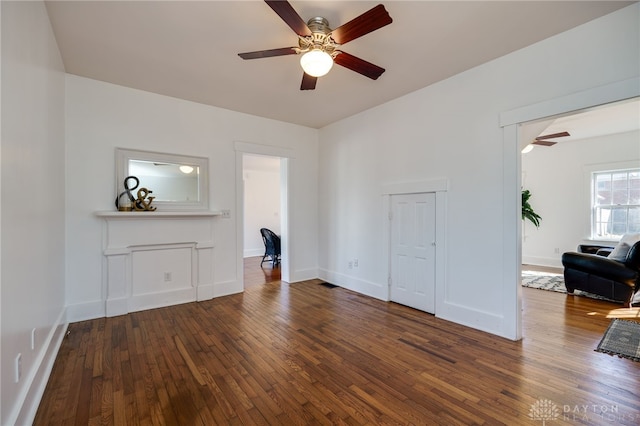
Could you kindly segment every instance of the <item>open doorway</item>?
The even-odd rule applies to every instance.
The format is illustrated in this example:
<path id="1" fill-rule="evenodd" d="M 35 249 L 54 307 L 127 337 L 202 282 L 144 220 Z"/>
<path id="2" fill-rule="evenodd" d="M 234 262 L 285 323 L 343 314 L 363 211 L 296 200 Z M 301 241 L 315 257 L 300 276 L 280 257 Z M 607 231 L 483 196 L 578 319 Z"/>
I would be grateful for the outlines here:
<path id="1" fill-rule="evenodd" d="M 591 89 L 554 99 L 504 112 L 500 116 L 500 124 L 503 129 L 503 172 L 504 197 L 503 201 L 504 223 L 504 233 L 503 258 L 505 267 L 503 271 L 504 335 L 515 340 L 522 339 L 522 292 L 521 288 L 522 254 L 522 224 L 521 214 L 522 168 L 521 149 L 527 142 L 522 130 L 526 124 L 547 118 L 563 115 L 569 115 L 585 109 L 596 108 L 603 105 L 638 97 L 640 93 L 636 80 L 630 79 Z"/>
<path id="2" fill-rule="evenodd" d="M 282 233 L 282 190 L 281 159 L 277 157 L 251 154 L 243 154 L 244 222 L 243 254 L 244 276 L 244 285 L 245 289 L 281 279 L 281 250 L 280 237 Z M 263 228 L 276 235 L 266 243 L 262 235 Z M 268 251 L 266 245 L 270 245 Z"/>
<path id="3" fill-rule="evenodd" d="M 564 269 L 562 262 L 562 253 L 613 248 L 624 233 L 636 233 L 640 228 L 640 209 L 638 205 L 638 177 L 640 170 L 640 98 L 634 98 L 522 124 L 521 128 L 522 144 L 527 144 L 522 150 L 522 189 L 528 191 L 530 208 L 541 216 L 539 228 L 530 220 L 522 220 L 522 285 L 565 294 Z"/>
<path id="4" fill-rule="evenodd" d="M 245 231 L 244 211 L 245 207 L 245 193 L 244 170 L 245 156 L 269 157 L 274 162 L 279 163 L 279 171 L 278 175 L 280 186 L 279 197 L 280 201 L 279 218 L 281 246 L 280 268 L 281 280 L 290 282 L 290 269 L 292 262 L 292 253 L 290 243 L 290 184 L 290 172 L 293 160 L 293 151 L 287 148 L 242 142 L 235 142 L 236 160 L 236 209 L 238 213 L 238 219 L 236 223 L 236 274 L 238 281 L 244 287 L 244 267 L 245 245 L 244 239 Z M 252 233 L 248 229 L 246 233 Z"/>
<path id="5" fill-rule="evenodd" d="M 522 188 L 531 194 L 529 201 L 534 211 L 542 216 L 539 228 L 526 219 L 522 224 L 522 264 L 561 269 L 561 254 L 567 251 L 576 251 L 578 244 L 612 244 L 613 235 L 598 235 L 592 224 L 592 174 L 602 171 L 611 171 L 627 169 L 637 169 L 640 153 L 638 142 L 640 138 L 640 99 L 635 98 L 523 124 L 520 132 L 523 136 L 522 173 Z M 542 139 L 544 143 L 537 143 L 535 139 Z M 617 200 L 624 203 L 629 200 Z"/>
<path id="6" fill-rule="evenodd" d="M 236 154 L 236 208 L 238 212 L 238 219 L 236 223 L 236 275 L 240 283 L 244 286 L 244 236 L 245 232 L 244 225 L 244 156 L 263 156 L 276 158 L 280 165 L 280 233 L 281 245 L 280 268 L 282 281 L 289 282 L 292 251 L 290 245 L 289 219 L 290 215 L 289 189 L 290 185 L 290 172 L 293 160 L 293 150 L 286 148 L 238 141 L 234 143 Z"/>

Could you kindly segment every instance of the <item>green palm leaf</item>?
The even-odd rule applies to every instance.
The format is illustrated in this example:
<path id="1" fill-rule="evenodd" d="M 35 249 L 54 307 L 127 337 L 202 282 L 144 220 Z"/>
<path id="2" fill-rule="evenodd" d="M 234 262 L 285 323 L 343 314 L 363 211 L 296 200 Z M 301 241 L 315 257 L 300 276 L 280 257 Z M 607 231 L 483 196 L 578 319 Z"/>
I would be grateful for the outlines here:
<path id="1" fill-rule="evenodd" d="M 533 209 L 529 202 L 532 194 L 529 190 L 522 190 L 522 220 L 528 219 L 538 228 L 540 225 L 541 216 L 538 215 Z"/>

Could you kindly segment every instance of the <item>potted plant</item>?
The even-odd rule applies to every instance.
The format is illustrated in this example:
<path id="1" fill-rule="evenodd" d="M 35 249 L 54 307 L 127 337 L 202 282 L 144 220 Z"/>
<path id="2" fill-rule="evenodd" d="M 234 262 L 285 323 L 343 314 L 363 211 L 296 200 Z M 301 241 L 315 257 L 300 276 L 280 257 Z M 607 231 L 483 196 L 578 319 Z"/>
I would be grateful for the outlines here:
<path id="1" fill-rule="evenodd" d="M 522 218 L 523 220 L 527 219 L 531 221 L 537 228 L 539 228 L 541 217 L 533 209 L 529 202 L 529 200 L 532 194 L 529 190 L 522 190 Z"/>

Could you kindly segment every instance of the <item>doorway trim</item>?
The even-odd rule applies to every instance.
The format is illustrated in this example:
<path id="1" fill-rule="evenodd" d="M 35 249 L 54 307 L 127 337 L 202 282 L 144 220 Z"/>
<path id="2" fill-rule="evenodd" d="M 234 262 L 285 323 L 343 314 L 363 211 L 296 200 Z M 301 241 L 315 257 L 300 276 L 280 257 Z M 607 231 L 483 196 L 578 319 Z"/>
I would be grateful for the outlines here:
<path id="1" fill-rule="evenodd" d="M 593 88 L 500 113 L 500 125 L 503 129 L 503 263 L 502 291 L 503 315 L 503 336 L 515 340 L 522 339 L 522 291 L 520 283 L 521 277 L 522 248 L 521 212 L 521 178 L 520 125 L 527 122 L 595 107 L 640 96 L 640 78 L 632 78 Z"/>
<path id="2" fill-rule="evenodd" d="M 281 281 L 290 282 L 293 249 L 290 245 L 290 227 L 291 215 L 290 206 L 291 182 L 290 178 L 292 163 L 295 157 L 293 150 L 281 147 L 236 141 L 234 147 L 236 154 L 236 242 L 236 277 L 244 290 L 244 268 L 243 263 L 244 255 L 243 251 L 244 241 L 244 192 L 243 169 L 243 158 L 244 154 L 262 155 L 281 158 L 280 172 L 283 191 L 281 191 Z"/>
<path id="3" fill-rule="evenodd" d="M 390 300 L 391 289 L 389 283 L 391 276 L 391 221 L 390 217 L 391 211 L 391 196 L 396 195 L 422 193 L 436 193 L 436 226 L 435 281 L 435 306 L 434 313 L 437 317 L 446 299 L 446 255 L 447 249 L 446 245 L 447 225 L 447 192 L 449 188 L 449 178 L 435 178 L 427 180 L 383 184 L 381 190 L 383 209 L 382 207 L 383 252 L 382 259 L 387 259 L 385 274 L 387 281 L 386 301 Z"/>

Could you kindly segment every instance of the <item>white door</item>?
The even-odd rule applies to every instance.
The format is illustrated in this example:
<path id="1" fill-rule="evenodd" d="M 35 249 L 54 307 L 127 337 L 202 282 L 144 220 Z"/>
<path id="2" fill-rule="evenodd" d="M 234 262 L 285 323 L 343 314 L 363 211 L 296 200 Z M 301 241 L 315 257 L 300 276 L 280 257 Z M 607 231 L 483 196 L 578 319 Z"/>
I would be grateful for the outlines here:
<path id="1" fill-rule="evenodd" d="M 392 301 L 431 313 L 435 313 L 435 193 L 431 193 L 391 195 L 391 248 L 390 297 Z"/>

